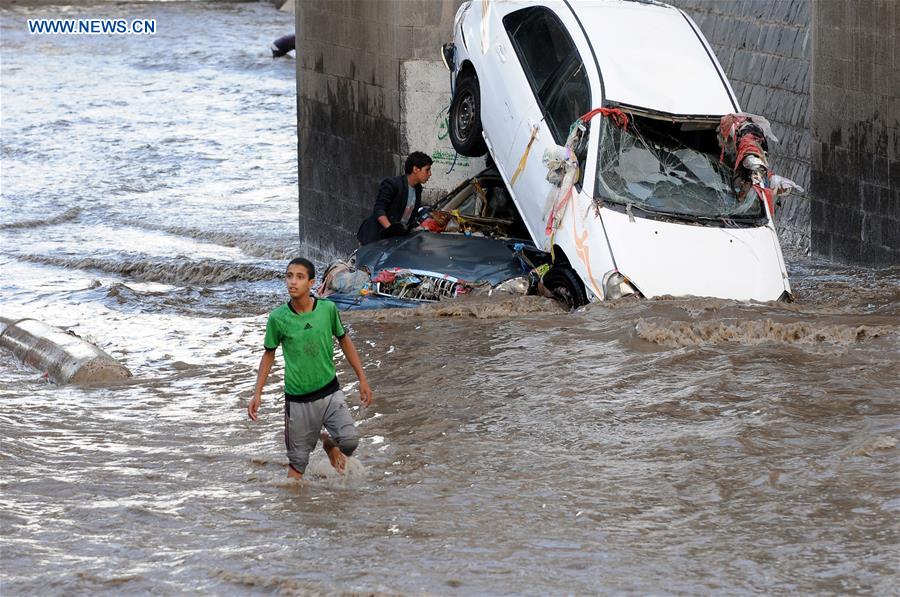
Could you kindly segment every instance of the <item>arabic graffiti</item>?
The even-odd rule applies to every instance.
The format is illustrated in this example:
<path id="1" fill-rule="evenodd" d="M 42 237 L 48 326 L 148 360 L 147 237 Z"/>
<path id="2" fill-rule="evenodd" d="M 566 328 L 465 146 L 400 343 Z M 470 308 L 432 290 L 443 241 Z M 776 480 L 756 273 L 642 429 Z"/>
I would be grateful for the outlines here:
<path id="1" fill-rule="evenodd" d="M 447 165 L 455 165 L 461 167 L 469 167 L 470 163 L 470 158 L 457 154 L 449 142 L 449 103 L 438 112 L 435 118 L 436 128 L 436 138 L 435 149 L 432 151 L 431 156 L 435 163 Z"/>
<path id="2" fill-rule="evenodd" d="M 437 136 L 438 140 L 443 141 L 449 137 L 449 104 L 439 112 L 437 117 L 438 123 L 438 134 Z"/>

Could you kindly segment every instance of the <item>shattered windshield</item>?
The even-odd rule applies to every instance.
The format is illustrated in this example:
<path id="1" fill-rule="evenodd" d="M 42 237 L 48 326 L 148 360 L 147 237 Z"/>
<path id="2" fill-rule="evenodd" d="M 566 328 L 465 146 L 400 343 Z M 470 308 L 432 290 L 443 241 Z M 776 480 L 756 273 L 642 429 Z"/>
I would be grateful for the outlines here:
<path id="1" fill-rule="evenodd" d="M 604 118 L 599 151 L 596 196 L 606 202 L 635 207 L 646 211 L 676 216 L 719 219 L 755 220 L 764 216 L 762 204 L 753 192 L 746 193 L 739 199 L 731 185 L 731 174 L 709 143 L 716 143 L 714 130 L 681 133 L 678 124 L 655 121 L 645 118 L 632 118 L 625 131 Z"/>

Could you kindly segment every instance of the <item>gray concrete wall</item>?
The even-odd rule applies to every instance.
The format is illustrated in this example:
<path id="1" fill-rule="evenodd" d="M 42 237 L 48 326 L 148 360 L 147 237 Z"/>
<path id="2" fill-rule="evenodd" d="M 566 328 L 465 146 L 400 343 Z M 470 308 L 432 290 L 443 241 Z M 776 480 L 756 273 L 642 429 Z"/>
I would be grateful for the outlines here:
<path id="1" fill-rule="evenodd" d="M 768 118 L 780 143 L 770 145 L 770 162 L 773 170 L 809 190 L 812 140 L 810 128 L 811 21 L 812 4 L 809 0 L 669 0 L 669 4 L 683 9 L 699 26 L 710 43 L 728 76 L 742 109 Z M 788 196 L 782 200 L 782 206 L 776 215 L 776 224 L 781 242 L 786 250 L 807 253 L 810 247 L 810 202 L 801 196 Z"/>
<path id="2" fill-rule="evenodd" d="M 439 46 L 449 38 L 458 0 L 297 0 L 295 5 L 297 40 L 296 45 L 297 67 L 300 238 L 310 256 L 322 259 L 344 254 L 356 245 L 355 234 L 360 221 L 371 212 L 378 184 L 383 177 L 402 173 L 402 162 L 408 149 L 401 141 L 401 63 L 410 60 L 439 60 Z"/>
<path id="3" fill-rule="evenodd" d="M 813 252 L 836 261 L 875 264 L 900 264 L 900 122 L 900 48 L 897 41 L 900 28 L 900 3 L 895 0 L 817 0 L 814 15 L 814 52 L 812 126 L 814 137 L 812 160 L 812 203 L 811 226 Z"/>
<path id="4" fill-rule="evenodd" d="M 470 158 L 456 154 L 449 139 L 449 108 L 451 99 L 449 73 L 441 60 L 407 60 L 401 64 L 400 84 L 401 88 L 401 156 L 407 155 L 410 151 L 419 150 L 428 153 L 433 159 L 432 176 L 423 193 L 423 201 L 433 202 L 458 185 L 461 180 L 474 175 L 485 167 L 485 160 L 481 158 Z"/>

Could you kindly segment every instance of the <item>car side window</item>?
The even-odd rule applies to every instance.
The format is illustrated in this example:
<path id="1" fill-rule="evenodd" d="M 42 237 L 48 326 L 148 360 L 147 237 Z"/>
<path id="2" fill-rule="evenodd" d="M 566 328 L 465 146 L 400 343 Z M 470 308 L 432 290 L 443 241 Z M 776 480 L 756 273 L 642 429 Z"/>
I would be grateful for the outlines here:
<path id="1" fill-rule="evenodd" d="M 557 144 L 564 144 L 572 122 L 591 108 L 591 94 L 584 64 L 564 26 L 550 10 L 542 7 L 535 7 L 516 11 L 504 17 L 504 24 L 527 77 Z"/>
<path id="2" fill-rule="evenodd" d="M 572 58 L 558 80 L 551 86 L 543 103 L 547 123 L 558 145 L 563 145 L 568 137 L 571 125 L 581 116 L 590 110 L 590 89 L 584 65 L 578 58 Z"/>
<path id="3" fill-rule="evenodd" d="M 504 26 L 510 38 L 535 95 L 538 95 L 553 74 L 575 49 L 559 20 L 546 8 L 536 7 L 513 12 L 503 18 Z"/>

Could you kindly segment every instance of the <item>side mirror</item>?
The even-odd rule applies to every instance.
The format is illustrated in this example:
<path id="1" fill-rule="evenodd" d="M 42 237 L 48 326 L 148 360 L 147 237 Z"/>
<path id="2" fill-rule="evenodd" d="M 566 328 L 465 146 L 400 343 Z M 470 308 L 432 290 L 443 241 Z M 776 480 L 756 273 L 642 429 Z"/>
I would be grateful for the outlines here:
<path id="1" fill-rule="evenodd" d="M 420 224 L 429 217 L 433 209 L 429 204 L 425 206 L 421 206 L 417 212 L 415 217 L 416 223 Z"/>

